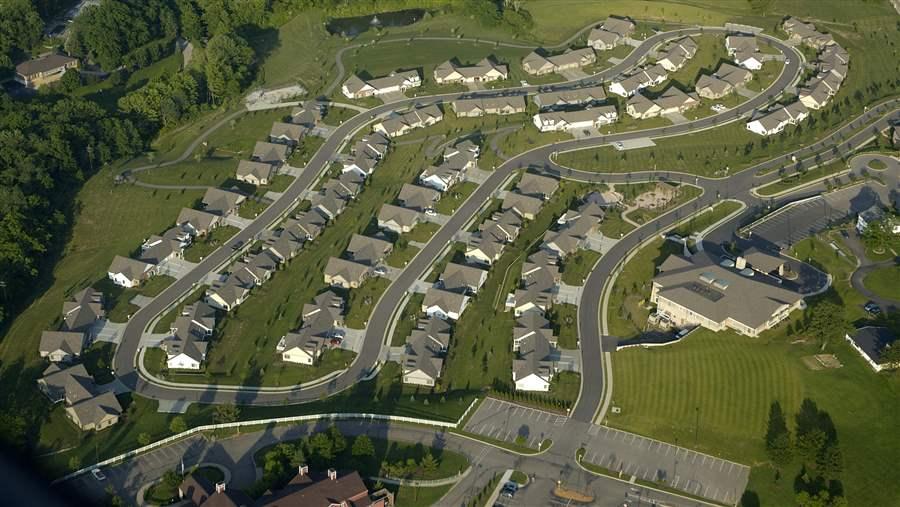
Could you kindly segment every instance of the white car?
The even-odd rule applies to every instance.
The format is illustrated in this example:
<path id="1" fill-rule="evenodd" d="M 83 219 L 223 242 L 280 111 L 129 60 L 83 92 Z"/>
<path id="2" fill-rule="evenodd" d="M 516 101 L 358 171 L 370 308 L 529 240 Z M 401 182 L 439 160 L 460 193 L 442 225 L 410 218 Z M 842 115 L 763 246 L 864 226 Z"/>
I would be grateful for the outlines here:
<path id="1" fill-rule="evenodd" d="M 424 210 L 424 213 L 429 216 L 436 216 L 437 214 L 435 210 L 430 208 Z"/>
<path id="2" fill-rule="evenodd" d="M 97 481 L 103 481 L 107 478 L 106 477 L 101 471 L 99 468 L 95 468 L 91 470 L 91 473 Z"/>
<path id="3" fill-rule="evenodd" d="M 377 266 L 373 271 L 375 275 L 383 276 L 387 273 L 387 269 L 386 268 L 382 266 Z"/>
<path id="4" fill-rule="evenodd" d="M 614 148 L 620 151 L 624 150 L 625 148 L 624 144 L 621 142 L 617 141 L 613 143 Z"/>

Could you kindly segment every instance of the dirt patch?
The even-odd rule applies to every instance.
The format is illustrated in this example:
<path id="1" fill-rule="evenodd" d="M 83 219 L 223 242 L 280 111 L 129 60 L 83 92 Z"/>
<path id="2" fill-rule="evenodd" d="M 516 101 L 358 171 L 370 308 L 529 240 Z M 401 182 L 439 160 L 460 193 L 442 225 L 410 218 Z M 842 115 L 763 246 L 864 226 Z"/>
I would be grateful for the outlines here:
<path id="1" fill-rule="evenodd" d="M 818 355 L 803 356 L 802 360 L 804 364 L 808 369 L 816 371 L 827 369 L 835 369 L 843 366 L 834 354 L 816 354 Z"/>

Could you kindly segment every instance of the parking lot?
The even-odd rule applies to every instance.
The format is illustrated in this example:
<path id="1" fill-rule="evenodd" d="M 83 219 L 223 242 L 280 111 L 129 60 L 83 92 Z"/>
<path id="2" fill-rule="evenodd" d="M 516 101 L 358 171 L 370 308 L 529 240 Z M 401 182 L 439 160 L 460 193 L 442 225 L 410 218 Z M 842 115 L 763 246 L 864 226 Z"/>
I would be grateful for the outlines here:
<path id="1" fill-rule="evenodd" d="M 590 439 L 584 447 L 586 451 L 583 460 L 621 475 L 623 479 L 635 478 L 644 480 L 664 482 L 670 487 L 698 496 L 727 504 L 735 503 L 746 487 L 750 470 L 747 466 L 627 432 L 603 426 L 593 425 L 587 431 Z"/>
<path id="2" fill-rule="evenodd" d="M 553 435 L 565 425 L 568 419 L 566 416 L 545 411 L 526 407 L 494 398 L 487 398 L 479 407 L 467 423 L 464 429 L 469 432 L 497 440 L 513 443 L 519 438 L 520 444 L 538 450 L 540 442 L 548 438 L 553 439 Z"/>

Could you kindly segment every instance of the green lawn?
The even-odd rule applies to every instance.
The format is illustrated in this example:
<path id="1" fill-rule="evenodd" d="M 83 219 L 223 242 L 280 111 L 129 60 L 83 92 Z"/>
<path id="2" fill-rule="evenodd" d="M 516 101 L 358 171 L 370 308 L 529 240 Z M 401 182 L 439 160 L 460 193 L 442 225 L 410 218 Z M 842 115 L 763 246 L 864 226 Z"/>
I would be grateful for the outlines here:
<path id="1" fill-rule="evenodd" d="M 581 384 L 580 374 L 568 371 L 562 371 L 557 374 L 551 382 L 549 394 L 552 398 L 563 401 L 570 406 L 577 399 L 580 389 L 580 382 Z"/>
<path id="2" fill-rule="evenodd" d="M 192 262 L 199 262 L 212 252 L 218 248 L 240 230 L 238 228 L 230 225 L 224 225 L 210 231 L 204 238 L 198 238 L 185 250 L 184 255 L 185 260 Z"/>
<path id="3" fill-rule="evenodd" d="M 692 214 L 689 219 L 682 224 L 673 229 L 672 232 L 681 236 L 686 237 L 696 232 L 700 232 L 728 216 L 738 210 L 741 206 L 738 202 L 732 201 L 723 201 L 708 209 L 710 211 Z"/>
<path id="4" fill-rule="evenodd" d="M 101 385 L 111 382 L 115 377 L 112 371 L 113 359 L 116 348 L 116 344 L 108 342 L 95 341 L 88 349 L 84 351 L 81 357 L 81 361 L 87 371 L 94 379 L 96 383 Z"/>
<path id="5" fill-rule="evenodd" d="M 396 245 L 389 256 L 384 260 L 389 266 L 397 268 L 404 268 L 408 263 L 419 251 L 418 247 L 410 245 L 408 241 L 398 242 L 403 244 L 400 246 Z"/>
<path id="6" fill-rule="evenodd" d="M 270 130 L 274 122 L 283 121 L 290 116 L 291 108 L 276 109 L 248 112 L 230 122 L 210 135 L 207 139 L 208 147 L 214 149 L 219 153 L 248 159 L 252 153 L 255 143 L 259 141 L 267 141 Z"/>
<path id="7" fill-rule="evenodd" d="M 415 328 L 418 320 L 423 314 L 421 310 L 421 305 L 424 299 L 424 294 L 418 293 L 414 293 L 409 295 L 409 300 L 401 312 L 395 324 L 393 334 L 391 340 L 391 346 L 401 346 L 406 342 L 407 338 Z"/>
<path id="8" fill-rule="evenodd" d="M 450 215 L 454 213 L 460 204 L 466 200 L 478 186 L 475 182 L 464 181 L 455 185 L 442 195 L 442 197 L 437 203 L 435 207 L 436 212 L 441 214 Z"/>
<path id="9" fill-rule="evenodd" d="M 511 367 L 513 356 L 510 344 L 514 322 L 512 312 L 504 311 L 505 296 L 517 285 L 522 264 L 528 252 L 539 243 L 545 232 L 569 206 L 572 199 L 583 196 L 592 189 L 589 185 L 566 181 L 562 181 L 559 189 L 550 200 L 546 201 L 535 220 L 526 224 L 515 242 L 508 245 L 500 259 L 492 266 L 487 280 L 475 300 L 471 302 L 457 323 L 454 332 L 454 342 L 450 348 L 441 381 L 442 389 L 476 388 L 493 385 L 509 385 L 511 381 Z"/>
<path id="10" fill-rule="evenodd" d="M 420 222 L 409 232 L 401 236 L 406 240 L 424 243 L 428 242 L 433 235 L 440 229 L 440 225 L 432 222 Z"/>
<path id="11" fill-rule="evenodd" d="M 316 152 L 324 143 L 326 139 L 316 136 L 306 136 L 301 142 L 299 146 L 295 148 L 288 162 L 291 166 L 300 167 L 305 166 Z"/>
<path id="12" fill-rule="evenodd" d="M 621 338 L 630 338 L 640 333 L 643 329 L 650 312 L 646 307 L 646 300 L 650 293 L 650 281 L 655 274 L 655 270 L 665 259 L 670 253 L 682 253 L 681 245 L 660 238 L 653 241 L 641 249 L 631 260 L 627 262 L 618 276 L 609 297 L 608 309 L 608 333 Z"/>
<path id="13" fill-rule="evenodd" d="M 350 289 L 347 304 L 347 313 L 345 319 L 345 323 L 348 327 L 356 329 L 365 329 L 367 323 L 372 311 L 383 293 L 391 283 L 389 279 L 381 277 L 373 277 L 366 280 L 359 288 Z"/>
<path id="14" fill-rule="evenodd" d="M 720 34 L 706 34 L 693 37 L 697 44 L 697 53 L 679 70 L 669 74 L 667 81 L 652 90 L 660 91 L 673 85 L 683 90 L 694 90 L 697 79 L 702 75 L 712 74 L 719 66 L 721 62 L 730 61 L 724 44 L 725 36 Z"/>
<path id="15" fill-rule="evenodd" d="M 345 121 L 359 114 L 357 110 L 341 107 L 328 107 L 322 119 L 323 123 L 333 126 L 339 126 Z"/>
<path id="16" fill-rule="evenodd" d="M 262 187 L 262 190 L 266 191 L 279 192 L 284 192 L 290 185 L 294 181 L 294 177 L 290 175 L 286 174 L 278 174 L 273 177 L 270 181 L 269 185 Z"/>
<path id="17" fill-rule="evenodd" d="M 107 318 L 112 322 L 126 322 L 130 316 L 140 308 L 130 301 L 137 295 L 152 297 L 157 295 L 174 282 L 175 278 L 165 275 L 158 275 L 147 280 L 139 287 L 127 289 L 114 285 L 109 279 L 105 278 L 95 283 L 94 287 L 103 292 L 107 302 Z"/>
<path id="18" fill-rule="evenodd" d="M 268 207 L 269 201 L 259 198 L 249 198 L 243 202 L 238 210 L 238 215 L 243 218 L 250 219 L 254 219 Z"/>
<path id="19" fill-rule="evenodd" d="M 599 231 L 608 237 L 617 239 L 632 231 L 635 227 L 622 219 L 622 210 L 615 208 L 607 208 L 605 216 L 599 227 Z"/>
<path id="20" fill-rule="evenodd" d="M 864 282 L 865 287 L 879 296 L 897 301 L 900 301 L 900 269 L 897 265 L 880 268 L 871 272 L 865 277 Z"/>
<path id="21" fill-rule="evenodd" d="M 638 208 L 626 213 L 627 218 L 641 224 L 646 223 L 685 203 L 690 201 L 699 196 L 703 192 L 700 188 L 688 185 L 680 185 L 676 198 L 674 199 L 664 207 L 652 209 L 644 208 Z"/>
<path id="22" fill-rule="evenodd" d="M 601 256 L 601 254 L 592 250 L 582 249 L 564 258 L 562 262 L 562 282 L 569 285 L 582 285 L 584 281 L 594 266 Z"/>
<path id="23" fill-rule="evenodd" d="M 434 487 L 419 487 L 386 485 L 387 488 L 395 494 L 394 502 L 395 507 L 415 507 L 427 505 L 437 505 L 441 499 L 450 491 L 454 485 L 449 485 Z"/>
<path id="24" fill-rule="evenodd" d="M 168 185 L 203 186 L 218 186 L 229 179 L 235 177 L 238 162 L 238 158 L 223 153 L 198 160 L 193 159 L 169 166 L 141 172 L 134 175 L 139 181 L 146 183 Z"/>
<path id="25" fill-rule="evenodd" d="M 757 193 L 763 196 L 772 196 L 804 185 L 821 178 L 830 176 L 843 171 L 847 170 L 847 164 L 842 161 L 836 161 L 808 170 L 801 172 L 793 172 L 783 177 L 777 181 L 766 185 L 757 189 Z"/>
<path id="26" fill-rule="evenodd" d="M 566 349 L 574 349 L 578 348 L 578 343 L 577 314 L 578 308 L 576 305 L 564 303 L 554 305 L 549 313 L 548 321 L 549 319 L 558 339 L 558 347 Z"/>

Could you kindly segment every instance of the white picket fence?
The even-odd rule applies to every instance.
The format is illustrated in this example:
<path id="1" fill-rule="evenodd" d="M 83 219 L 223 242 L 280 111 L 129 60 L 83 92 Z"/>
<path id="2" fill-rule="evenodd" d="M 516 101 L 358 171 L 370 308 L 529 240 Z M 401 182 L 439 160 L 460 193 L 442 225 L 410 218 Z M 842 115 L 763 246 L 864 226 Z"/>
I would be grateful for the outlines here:
<path id="1" fill-rule="evenodd" d="M 410 417 L 367 413 L 340 413 L 316 414 L 262 419 L 198 426 L 177 434 L 74 471 L 53 481 L 51 485 L 69 480 L 89 472 L 94 469 L 115 464 L 196 434 L 215 430 L 274 424 L 293 423 L 301 423 L 322 420 L 370 420 L 422 425 L 448 429 L 456 429 L 465 418 L 471 409 L 476 405 L 479 398 L 475 398 L 456 422 L 449 422 Z"/>

